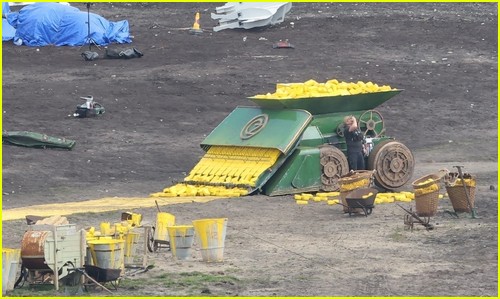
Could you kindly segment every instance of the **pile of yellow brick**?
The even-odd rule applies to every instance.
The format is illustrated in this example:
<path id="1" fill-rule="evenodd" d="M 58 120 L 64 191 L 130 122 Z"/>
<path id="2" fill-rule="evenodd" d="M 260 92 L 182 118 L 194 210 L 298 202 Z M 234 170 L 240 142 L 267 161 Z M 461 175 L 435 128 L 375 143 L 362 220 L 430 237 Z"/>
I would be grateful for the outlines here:
<path id="1" fill-rule="evenodd" d="M 297 204 L 302 205 L 308 204 L 310 201 L 317 202 L 325 202 L 330 205 L 338 204 L 340 201 L 340 192 L 329 192 L 323 193 L 319 192 L 315 194 L 307 193 L 303 193 L 294 195 L 294 200 L 295 198 Z M 374 204 L 388 203 L 392 203 L 396 201 L 405 202 L 410 202 L 415 199 L 415 195 L 413 192 L 403 191 L 402 192 L 386 193 L 377 193 Z M 439 197 L 440 199 L 444 198 L 448 194 L 440 194 Z"/>
<path id="2" fill-rule="evenodd" d="M 321 97 L 345 96 L 369 93 L 390 91 L 394 89 L 387 85 L 379 85 L 370 81 L 366 82 L 361 81 L 355 82 L 349 82 L 339 81 L 336 79 L 329 80 L 323 83 L 320 83 L 312 79 L 311 79 L 302 83 L 278 83 L 276 86 L 276 91 L 272 93 L 260 94 L 254 96 L 254 98 L 261 99 L 273 99 L 277 100 L 284 99 L 310 98 Z"/>

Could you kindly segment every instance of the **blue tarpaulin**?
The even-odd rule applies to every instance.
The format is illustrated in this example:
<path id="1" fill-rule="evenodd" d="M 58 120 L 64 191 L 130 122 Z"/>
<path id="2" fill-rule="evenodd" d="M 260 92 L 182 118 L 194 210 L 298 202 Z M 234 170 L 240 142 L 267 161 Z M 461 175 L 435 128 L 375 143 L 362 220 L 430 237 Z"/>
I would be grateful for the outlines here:
<path id="1" fill-rule="evenodd" d="M 2 40 L 4 41 L 8 41 L 13 39 L 16 31 L 15 28 L 10 25 L 6 19 L 2 19 Z"/>
<path id="2" fill-rule="evenodd" d="M 2 18 L 2 40 L 4 41 L 8 41 L 13 39 L 15 34 L 15 28 L 10 25 L 6 19 Z M 4 16 L 10 13 L 10 7 L 8 3 L 9 2 L 2 2 L 2 15 Z"/>
<path id="3" fill-rule="evenodd" d="M 2 14 L 5 15 L 5 14 L 10 12 L 10 7 L 8 3 L 9 2 L 2 2 Z"/>
<path id="4" fill-rule="evenodd" d="M 44 46 L 48 45 L 63 46 L 80 46 L 89 43 L 89 38 L 98 45 L 106 45 L 112 43 L 130 43 L 129 25 L 127 20 L 115 22 L 111 22 L 96 14 L 81 11 L 77 8 L 71 6 L 55 3 L 34 3 L 23 8 L 17 13 L 10 13 L 6 15 L 9 22 L 16 30 L 14 40 L 22 39 L 22 44 L 29 46 Z M 88 18 L 90 18 L 90 37 L 88 29 Z"/>

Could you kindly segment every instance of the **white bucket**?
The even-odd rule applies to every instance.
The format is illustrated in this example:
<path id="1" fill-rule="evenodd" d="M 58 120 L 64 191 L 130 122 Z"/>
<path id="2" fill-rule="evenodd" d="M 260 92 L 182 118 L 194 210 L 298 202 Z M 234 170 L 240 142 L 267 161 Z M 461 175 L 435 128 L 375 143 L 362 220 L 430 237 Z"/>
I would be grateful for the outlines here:
<path id="1" fill-rule="evenodd" d="M 206 262 L 222 262 L 223 260 L 224 246 L 226 233 L 227 223 L 227 218 L 219 218 L 217 219 L 204 219 L 194 220 L 193 224 L 202 256 L 202 260 Z"/>
<path id="2" fill-rule="evenodd" d="M 2 251 L 2 295 L 5 295 L 6 291 L 10 291 L 14 289 L 14 285 L 16 280 L 19 266 L 20 257 L 21 249 L 15 249 L 3 248 Z"/>
<path id="3" fill-rule="evenodd" d="M 170 247 L 174 258 L 181 260 L 187 260 L 190 256 L 191 250 L 194 240 L 194 227 L 191 225 L 178 225 L 174 226 L 168 226 L 167 228 L 169 235 L 170 243 Z"/>

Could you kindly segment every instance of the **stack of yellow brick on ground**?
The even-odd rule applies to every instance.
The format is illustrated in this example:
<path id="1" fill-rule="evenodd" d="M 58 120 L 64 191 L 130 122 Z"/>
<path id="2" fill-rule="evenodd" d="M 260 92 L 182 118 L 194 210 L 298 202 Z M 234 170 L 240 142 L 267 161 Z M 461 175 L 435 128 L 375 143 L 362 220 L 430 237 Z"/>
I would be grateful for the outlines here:
<path id="1" fill-rule="evenodd" d="M 321 193 L 319 192 L 315 194 L 305 193 L 293 195 L 295 200 L 297 204 L 304 205 L 309 203 L 309 201 L 319 202 L 324 201 L 330 205 L 339 204 L 339 192 L 333 192 Z M 374 203 L 376 204 L 387 203 L 392 203 L 396 201 L 405 202 L 410 202 L 415 199 L 415 195 L 413 192 L 403 191 L 401 192 L 397 192 L 377 193 Z M 446 195 L 440 194 L 439 197 L 441 199 Z M 368 194 L 364 197 L 368 197 L 372 194 Z"/>
<path id="2" fill-rule="evenodd" d="M 392 203 L 396 201 L 406 202 L 410 202 L 415 199 L 414 198 L 414 194 L 413 192 L 401 191 L 403 192 L 391 193 L 393 192 L 381 193 L 377 193 L 377 195 L 375 199 L 375 204 L 388 203 Z"/>
<path id="3" fill-rule="evenodd" d="M 184 182 L 171 187 L 165 188 L 162 192 L 150 194 L 154 197 L 198 196 L 221 196 L 236 197 L 248 194 L 248 190 L 256 186 L 258 180 L 262 173 L 274 165 L 280 154 L 280 150 L 268 148 L 248 147 L 212 146 L 184 180 Z"/>
<path id="4" fill-rule="evenodd" d="M 297 204 L 308 204 L 309 200 L 311 200 L 315 202 L 326 202 L 330 205 L 338 204 L 339 202 L 338 198 L 340 194 L 339 192 L 319 192 L 315 194 L 315 195 L 307 193 L 298 194 L 294 195 L 294 199 L 295 199 Z"/>

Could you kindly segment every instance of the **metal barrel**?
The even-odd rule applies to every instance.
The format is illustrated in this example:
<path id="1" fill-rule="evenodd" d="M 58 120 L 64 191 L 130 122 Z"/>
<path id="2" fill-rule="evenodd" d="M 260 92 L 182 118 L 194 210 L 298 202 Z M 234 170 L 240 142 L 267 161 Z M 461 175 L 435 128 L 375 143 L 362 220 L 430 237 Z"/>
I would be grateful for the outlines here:
<path id="1" fill-rule="evenodd" d="M 45 248 L 46 240 L 52 236 L 52 232 L 48 231 L 27 231 L 24 235 L 22 240 L 21 247 L 21 257 L 23 266 L 31 270 L 50 270 L 50 268 L 47 264 L 45 260 Z"/>
<path id="2" fill-rule="evenodd" d="M 177 225 L 175 226 L 168 226 L 167 228 L 169 235 L 170 242 L 170 246 L 172 253 L 173 257 L 179 260 L 185 260 L 189 259 L 191 253 L 191 249 L 194 241 L 194 237 L 195 233 L 193 225 Z"/>
<path id="3" fill-rule="evenodd" d="M 208 262 L 222 262 L 223 260 L 224 246 L 226 233 L 227 223 L 227 218 L 218 218 L 214 219 L 204 219 L 194 220 L 193 224 L 197 238 L 198 245 L 201 247 L 200 249 L 203 261 Z"/>
<path id="4" fill-rule="evenodd" d="M 125 241 L 116 239 L 99 239 L 95 240 L 87 241 L 91 253 L 94 265 L 100 268 L 107 269 L 120 269 L 124 268 L 124 245 Z"/>

